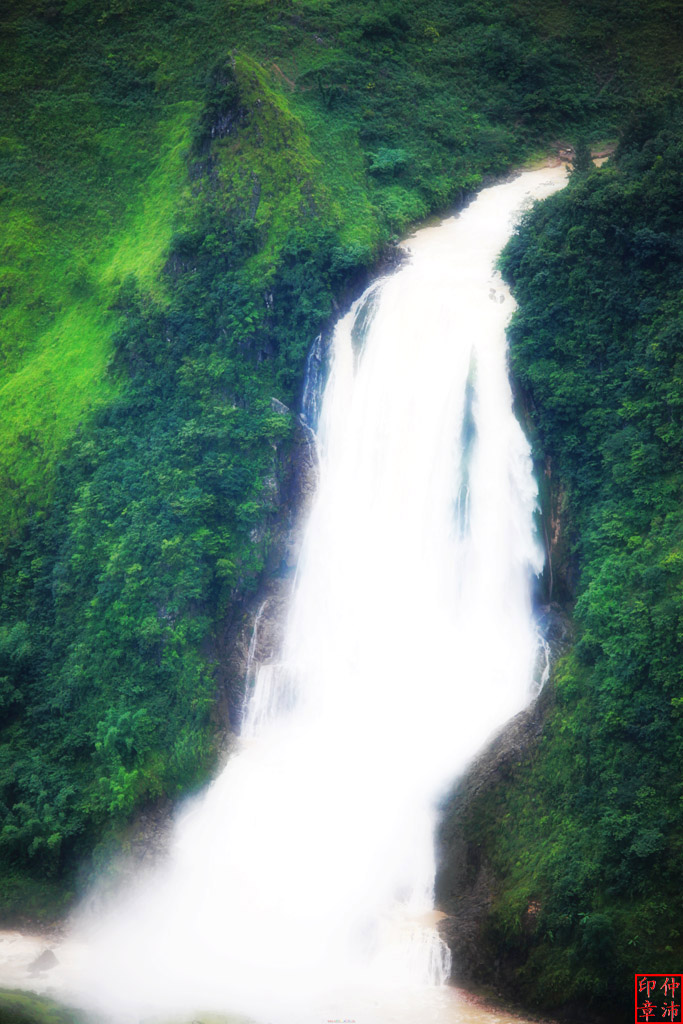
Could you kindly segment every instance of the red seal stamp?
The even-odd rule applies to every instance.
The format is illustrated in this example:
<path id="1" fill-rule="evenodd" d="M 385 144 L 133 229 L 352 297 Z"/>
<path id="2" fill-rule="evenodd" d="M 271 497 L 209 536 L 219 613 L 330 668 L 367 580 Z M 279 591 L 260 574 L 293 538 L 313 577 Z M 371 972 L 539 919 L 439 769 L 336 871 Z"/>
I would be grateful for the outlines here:
<path id="1" fill-rule="evenodd" d="M 659 1024 L 663 1022 L 670 1024 L 683 1024 L 681 1015 L 682 1007 L 681 1001 L 683 993 L 683 974 L 635 974 L 635 1024 Z"/>

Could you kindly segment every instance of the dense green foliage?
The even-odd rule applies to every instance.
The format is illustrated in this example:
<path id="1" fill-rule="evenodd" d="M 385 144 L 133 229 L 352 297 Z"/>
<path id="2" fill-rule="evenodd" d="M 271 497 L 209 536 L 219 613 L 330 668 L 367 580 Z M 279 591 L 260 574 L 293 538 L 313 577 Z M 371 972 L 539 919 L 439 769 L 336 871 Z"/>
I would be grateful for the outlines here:
<path id="1" fill-rule="evenodd" d="M 74 1010 L 69 1010 L 48 999 L 31 994 L 14 991 L 8 991 L 0 990 L 0 1021 L 4 1024 L 85 1024 L 85 1017 L 80 1013 Z"/>
<path id="2" fill-rule="evenodd" d="M 231 600 L 255 585 L 267 548 L 272 489 L 263 484 L 274 472 L 274 447 L 285 443 L 292 429 L 291 417 L 271 409 L 273 393 L 289 399 L 292 378 L 319 323 L 329 312 L 335 260 L 347 250 L 333 246 L 312 226 L 290 227 L 281 244 L 280 267 L 269 275 L 257 247 L 259 223 L 244 214 L 254 186 L 246 177 L 247 198 L 233 179 L 243 169 L 230 138 L 207 147 L 201 121 L 194 130 L 196 155 L 190 169 L 197 200 L 172 240 L 166 271 L 167 294 L 160 301 L 130 275 L 120 284 L 111 309 L 117 316 L 110 373 L 119 386 L 115 397 L 76 433 L 60 462 L 52 488 L 50 515 L 38 515 L 6 549 L 1 644 L 5 744 L 0 755 L 4 801 L 2 848 L 11 864 L 29 860 L 42 879 L 60 874 L 66 851 L 84 849 L 92 842 L 90 831 L 113 819 L 125 819 L 135 805 L 166 793 L 175 794 L 200 781 L 213 755 L 210 711 L 216 691 L 205 642 Z M 258 84 L 258 73 L 247 60 L 215 72 L 208 84 L 223 105 L 210 111 L 211 122 L 248 120 L 242 104 Z M 266 88 L 260 87 L 257 110 L 241 128 L 238 144 L 248 158 L 267 131 L 296 139 L 297 122 L 290 123 Z M 306 151 L 293 158 L 278 180 L 281 202 L 300 201 Z M 273 179 L 263 161 L 258 167 L 266 204 Z M 295 303 L 301 275 L 307 275 L 305 302 Z M 268 218 L 263 241 L 272 243 L 276 228 Z M 6 900 L 12 904 L 12 875 L 5 878 Z M 213 188 L 223 173 L 231 187 Z"/>
<path id="3" fill-rule="evenodd" d="M 3 531 L 0 645 L 0 886 L 6 911 L 40 911 L 52 879 L 57 901 L 64 897 L 64 879 L 104 833 L 160 794 L 178 795 L 202 781 L 215 756 L 213 642 L 229 609 L 256 587 L 267 557 L 277 475 L 294 425 L 270 400 L 295 404 L 306 348 L 348 288 L 408 224 L 461 198 L 488 174 L 501 172 L 561 135 L 611 136 L 643 98 L 668 90 L 678 44 L 675 3 L 507 2 L 311 0 L 19 0 L 7 15 L 2 90 L 2 213 L 0 523 Z"/>
<path id="4" fill-rule="evenodd" d="M 520 304 L 511 332 L 513 371 L 528 397 L 541 451 L 551 458 L 568 491 L 567 508 L 581 574 L 574 616 L 579 637 L 571 653 L 556 667 L 554 703 L 539 746 L 512 776 L 470 807 L 468 827 L 493 867 L 499 890 L 489 921 L 490 943 L 503 950 L 512 986 L 530 1002 L 597 1010 L 616 1020 L 630 1009 L 634 971 L 673 972 L 683 960 L 680 871 L 683 842 L 683 793 L 680 769 L 683 751 L 683 517 L 683 117 L 674 104 L 636 117 L 625 135 L 617 159 L 599 170 L 575 174 L 568 188 L 531 212 L 506 250 L 503 266 Z"/>

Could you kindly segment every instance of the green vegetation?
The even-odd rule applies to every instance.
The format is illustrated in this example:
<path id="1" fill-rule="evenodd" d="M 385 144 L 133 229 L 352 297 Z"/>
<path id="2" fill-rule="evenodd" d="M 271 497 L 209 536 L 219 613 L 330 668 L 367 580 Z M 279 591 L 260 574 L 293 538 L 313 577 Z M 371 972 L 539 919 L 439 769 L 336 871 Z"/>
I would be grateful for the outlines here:
<path id="1" fill-rule="evenodd" d="M 509 777 L 472 802 L 463 826 L 495 873 L 497 894 L 489 915 L 487 940 L 502 958 L 506 985 L 529 1003 L 622 1019 L 631 1006 L 634 971 L 673 972 L 683 960 L 680 872 L 683 831 L 681 760 L 683 756 L 683 517 L 683 319 L 683 113 L 672 102 L 640 113 L 626 130 L 616 161 L 598 170 L 574 174 L 569 188 L 531 212 L 506 250 L 502 265 L 520 304 L 511 332 L 513 370 L 526 395 L 538 436 L 539 454 L 550 456 L 568 492 L 567 512 L 581 574 L 574 614 L 579 636 L 573 650 L 556 666 L 554 699 L 541 742 Z"/>
<path id="2" fill-rule="evenodd" d="M 32 994 L 15 991 L 0 991 L 0 1021 L 4 1024 L 86 1024 L 86 1018 L 82 1013 L 67 1009 L 49 999 Z"/>
<path id="3" fill-rule="evenodd" d="M 79 863 L 139 808 L 163 795 L 177 796 L 202 783 L 216 760 L 214 644 L 226 617 L 259 583 L 268 556 L 277 478 L 292 436 L 294 416 L 274 410 L 273 397 L 295 406 L 307 346 L 391 240 L 417 219 L 459 201 L 487 175 L 501 173 L 562 136 L 613 137 L 631 111 L 669 91 L 681 44 L 674 0 L 653 4 L 478 0 L 363 3 L 350 0 L 18 0 L 7 15 L 2 80 L 2 210 L 0 524 L 2 532 L 0 575 L 0 892 L 6 917 L 60 912 Z"/>
<path id="4" fill-rule="evenodd" d="M 0 1024 L 93 1024 L 93 1019 L 81 1011 L 66 1008 L 50 999 L 30 993 L 0 990 Z M 199 1012 L 193 1015 L 191 1023 L 187 1018 L 148 1018 L 145 1024 L 251 1024 L 246 1018 Z"/>

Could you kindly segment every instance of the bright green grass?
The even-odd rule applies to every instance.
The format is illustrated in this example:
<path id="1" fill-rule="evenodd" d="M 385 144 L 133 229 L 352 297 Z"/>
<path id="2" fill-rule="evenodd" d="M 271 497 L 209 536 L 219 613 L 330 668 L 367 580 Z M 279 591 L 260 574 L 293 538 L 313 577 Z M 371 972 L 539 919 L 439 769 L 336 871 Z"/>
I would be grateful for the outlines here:
<path id="1" fill-rule="evenodd" d="M 175 227 L 192 206 L 193 196 L 188 168 L 191 160 L 191 131 L 197 116 L 197 100 L 175 96 L 160 112 L 153 108 L 130 124 L 106 121 L 90 102 L 88 116 L 99 121 L 92 158 L 109 169 L 107 178 L 90 180 L 81 193 L 76 218 L 68 218 L 43 195 L 29 147 L 9 130 L 7 149 L 25 178 L 23 190 L 15 193 L 0 227 L 0 294 L 5 296 L 5 308 L 0 310 L 0 406 L 2 410 L 0 458 L 0 533 L 6 537 L 20 528 L 27 512 L 43 506 L 51 493 L 53 465 L 78 427 L 116 394 L 117 382 L 107 371 L 117 316 L 112 310 L 120 284 L 130 276 L 158 304 L 164 305 L 165 280 L 162 273 Z M 362 154 L 347 124 L 337 122 L 331 129 L 302 103 L 295 113 L 277 74 L 240 54 L 235 69 L 251 117 L 237 136 L 224 139 L 218 148 L 218 181 L 230 209 L 241 206 L 247 220 L 255 186 L 260 191 L 254 223 L 264 239 L 248 270 L 266 281 L 275 264 L 278 252 L 302 209 L 308 208 L 312 218 L 343 227 L 342 238 L 360 242 L 367 253 L 378 243 L 377 215 L 368 201 Z M 75 100 L 67 96 L 50 102 L 49 116 L 67 119 Z M 57 158 L 51 191 L 68 184 L 69 168 Z M 166 53 L 169 72 L 181 73 Z M 48 143 L 58 148 L 50 128 Z M 311 134 L 319 145 L 314 155 Z M 189 97 L 198 91 L 191 83 Z"/>
<path id="2" fill-rule="evenodd" d="M 178 211 L 189 196 L 189 184 L 187 178 L 187 160 L 189 141 L 189 125 L 196 112 L 196 103 L 177 103 L 162 125 L 162 141 L 156 165 L 140 189 L 140 196 L 132 196 L 133 214 L 121 232 L 116 234 L 101 268 L 101 283 L 106 288 L 115 287 L 130 275 L 135 275 L 139 284 L 158 301 L 163 300 L 164 284 L 161 274 Z"/>
<path id="3" fill-rule="evenodd" d="M 56 317 L 50 329 L 38 339 L 31 357 L 0 386 L 0 401 L 3 411 L 3 446 L 0 455 L 0 486 L 2 490 L 0 521 L 5 529 L 18 526 L 25 509 L 24 503 L 35 506 L 44 500 L 50 477 L 49 471 L 55 457 L 83 417 L 111 395 L 112 387 L 104 373 L 108 357 L 112 318 L 102 308 L 96 296 Z M 15 500 L 20 495 L 21 504 Z"/>
<path id="4" fill-rule="evenodd" d="M 356 133 L 350 125 L 340 119 L 326 118 L 317 105 L 310 102 L 308 95 L 304 93 L 292 94 L 290 102 L 302 119 L 311 138 L 320 164 L 319 179 L 330 197 L 331 220 L 339 227 L 341 240 L 348 244 L 354 243 L 365 247 L 369 252 L 376 248 L 380 238 L 380 221 L 379 212 L 372 202 L 369 194 L 365 161 Z"/>
<path id="5" fill-rule="evenodd" d="M 158 302 L 163 300 L 164 282 L 161 274 L 168 252 L 177 212 L 188 196 L 187 155 L 189 140 L 188 123 L 194 112 L 192 103 L 179 103 L 162 125 L 162 142 L 155 165 L 144 181 L 129 180 L 130 198 L 120 224 L 112 224 L 106 236 L 98 237 L 96 226 L 51 240 L 48 227 L 18 208 L 4 225 L 5 249 L 13 259 L 5 273 L 10 284 L 15 282 L 32 301 L 14 302 L 9 308 L 4 370 L 0 370 L 0 407 L 2 411 L 2 446 L 0 450 L 0 530 L 5 534 L 18 528 L 28 508 L 41 506 L 49 495 L 52 481 L 51 466 L 75 430 L 96 409 L 112 399 L 117 385 L 106 371 L 111 352 L 111 336 L 118 318 L 110 310 L 121 282 L 131 275 Z"/>

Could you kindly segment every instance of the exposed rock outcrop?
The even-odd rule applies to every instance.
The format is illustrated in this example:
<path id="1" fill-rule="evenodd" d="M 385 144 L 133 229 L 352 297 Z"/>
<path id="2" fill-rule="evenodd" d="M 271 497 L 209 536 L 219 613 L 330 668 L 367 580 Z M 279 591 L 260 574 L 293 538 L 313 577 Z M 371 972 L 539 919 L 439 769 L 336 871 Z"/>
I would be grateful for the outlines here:
<path id="1" fill-rule="evenodd" d="M 50 970 L 59 963 L 58 959 L 52 949 L 47 948 L 28 966 L 28 973 L 31 975 L 39 974 Z"/>
<path id="2" fill-rule="evenodd" d="M 539 489 L 542 508 L 543 536 L 546 553 L 546 563 L 543 574 L 543 586 L 547 602 L 559 602 L 563 605 L 568 605 L 573 601 L 578 581 L 579 571 L 578 561 L 571 542 L 571 523 L 569 518 L 567 489 L 558 475 L 552 459 L 547 455 L 543 465 L 543 471 Z"/>
<path id="3" fill-rule="evenodd" d="M 226 724 L 226 751 L 230 749 L 229 732 L 238 730 L 241 719 L 249 660 L 262 664 L 276 657 L 282 643 L 286 610 L 302 541 L 305 522 L 314 496 L 317 478 L 317 457 L 313 432 L 298 418 L 293 439 L 286 451 L 275 454 L 273 503 L 274 509 L 268 528 L 270 537 L 264 576 L 256 593 L 233 605 L 210 654 L 215 663 L 219 697 L 216 710 L 218 720 Z M 289 411 L 278 402 L 277 412 Z"/>
<path id="4" fill-rule="evenodd" d="M 468 822 L 477 805 L 481 805 L 496 787 L 510 778 L 517 766 L 531 757 L 542 736 L 545 722 L 554 702 L 553 686 L 551 681 L 541 691 L 533 702 L 510 721 L 474 760 L 444 803 L 442 810 L 442 822 L 437 838 L 437 858 L 438 868 L 435 886 L 437 905 L 446 915 L 439 924 L 440 931 L 452 952 L 454 981 L 497 984 L 501 968 L 499 948 L 488 937 L 489 916 L 499 881 L 481 846 L 469 833 Z M 571 640 L 571 624 L 567 616 L 556 606 L 540 608 L 540 618 L 552 662 L 564 652 Z"/>

